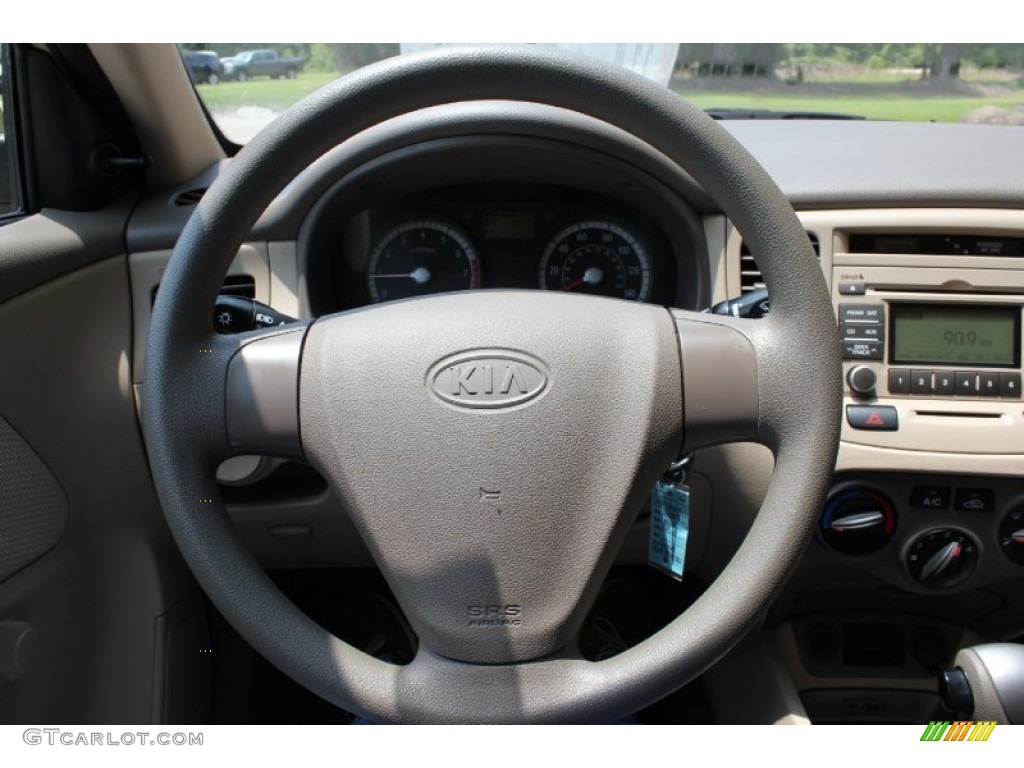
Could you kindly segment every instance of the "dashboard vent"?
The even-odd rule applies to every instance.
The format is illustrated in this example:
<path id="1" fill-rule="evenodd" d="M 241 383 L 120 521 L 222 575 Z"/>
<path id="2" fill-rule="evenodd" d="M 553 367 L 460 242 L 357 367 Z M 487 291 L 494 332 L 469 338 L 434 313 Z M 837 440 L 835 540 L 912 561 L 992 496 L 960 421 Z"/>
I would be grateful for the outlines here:
<path id="1" fill-rule="evenodd" d="M 741 294 L 745 294 L 765 287 L 761 271 L 749 249 L 745 241 L 742 241 L 740 251 Z M 820 257 L 820 245 L 816 235 L 808 232 L 808 236 L 815 254 Z"/>
<path id="2" fill-rule="evenodd" d="M 171 200 L 172 204 L 176 206 L 193 206 L 198 204 L 206 193 L 208 188 L 198 188 L 176 193 Z"/>

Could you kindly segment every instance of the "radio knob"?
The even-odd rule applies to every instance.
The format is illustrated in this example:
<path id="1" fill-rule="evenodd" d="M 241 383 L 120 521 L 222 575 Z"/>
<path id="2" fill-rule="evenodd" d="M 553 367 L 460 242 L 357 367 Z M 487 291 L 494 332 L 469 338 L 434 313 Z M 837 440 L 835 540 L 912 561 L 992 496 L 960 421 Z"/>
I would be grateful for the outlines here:
<path id="1" fill-rule="evenodd" d="M 849 386 L 854 395 L 858 397 L 869 397 L 874 394 L 877 382 L 877 375 L 872 367 L 865 365 L 858 365 L 853 367 L 848 371 L 846 379 Z"/>

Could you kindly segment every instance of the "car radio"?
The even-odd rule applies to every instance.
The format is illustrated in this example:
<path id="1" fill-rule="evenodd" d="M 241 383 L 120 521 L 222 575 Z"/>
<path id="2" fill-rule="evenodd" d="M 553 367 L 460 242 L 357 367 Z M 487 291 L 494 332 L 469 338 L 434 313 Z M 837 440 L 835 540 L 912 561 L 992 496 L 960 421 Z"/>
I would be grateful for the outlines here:
<path id="1" fill-rule="evenodd" d="M 884 390 L 890 395 L 927 395 L 954 397 L 1020 398 L 1021 376 L 1021 304 L 965 304 L 884 301 L 880 303 L 839 303 L 838 313 L 845 360 L 879 360 L 885 368 Z M 853 395 L 869 396 L 875 387 L 868 375 L 858 371 L 873 370 L 862 366 L 849 369 L 858 372 L 847 377 Z"/>
<path id="2" fill-rule="evenodd" d="M 974 452 L 1024 453 L 1024 421 L 1021 408 L 1022 322 L 1024 315 L 1024 274 L 1010 270 L 872 266 L 834 267 L 832 295 L 841 336 L 846 401 L 844 439 L 880 446 L 952 451 L 966 448 Z"/>

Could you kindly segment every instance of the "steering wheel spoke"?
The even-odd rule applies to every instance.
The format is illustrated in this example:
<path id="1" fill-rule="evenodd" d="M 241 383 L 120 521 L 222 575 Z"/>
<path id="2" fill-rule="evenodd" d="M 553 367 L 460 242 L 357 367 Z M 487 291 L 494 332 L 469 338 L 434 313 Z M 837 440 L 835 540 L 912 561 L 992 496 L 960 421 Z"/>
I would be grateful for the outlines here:
<path id="1" fill-rule="evenodd" d="M 300 460 L 304 458 L 300 439 L 298 401 L 300 365 L 308 323 L 256 338 L 241 345 L 231 358 L 226 371 L 225 417 L 229 443 L 234 452 L 269 455 Z"/>
<path id="2" fill-rule="evenodd" d="M 759 402 L 758 362 L 754 345 L 762 338 L 755 321 L 743 320 L 718 315 L 672 310 L 679 338 L 684 400 L 684 451 L 689 451 L 724 443 L 753 440 L 758 436 Z"/>

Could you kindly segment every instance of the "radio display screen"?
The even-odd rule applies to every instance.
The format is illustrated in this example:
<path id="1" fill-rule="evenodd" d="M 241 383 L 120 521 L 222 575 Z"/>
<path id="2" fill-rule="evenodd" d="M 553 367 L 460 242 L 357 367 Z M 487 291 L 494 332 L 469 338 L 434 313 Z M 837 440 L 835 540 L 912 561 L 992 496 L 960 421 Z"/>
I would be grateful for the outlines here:
<path id="1" fill-rule="evenodd" d="M 1020 367 L 1021 325 L 1021 311 L 1019 307 L 1004 306 L 901 304 L 893 303 L 889 309 L 891 329 L 890 362 L 896 364 L 931 364 L 959 366 Z"/>

